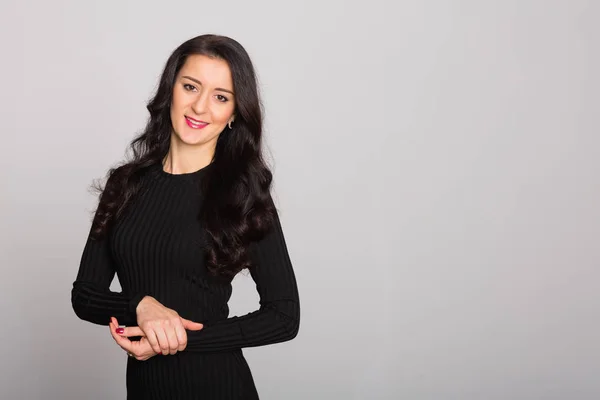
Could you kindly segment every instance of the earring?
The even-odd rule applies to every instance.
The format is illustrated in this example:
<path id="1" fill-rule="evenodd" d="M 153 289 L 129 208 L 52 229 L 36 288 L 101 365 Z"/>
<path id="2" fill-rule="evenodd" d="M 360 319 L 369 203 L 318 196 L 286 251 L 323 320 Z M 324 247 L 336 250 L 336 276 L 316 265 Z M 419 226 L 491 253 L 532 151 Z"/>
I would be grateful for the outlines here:
<path id="1" fill-rule="evenodd" d="M 230 122 L 228 124 L 229 129 L 232 129 L 231 123 L 232 125 L 233 120 L 230 120 Z"/>

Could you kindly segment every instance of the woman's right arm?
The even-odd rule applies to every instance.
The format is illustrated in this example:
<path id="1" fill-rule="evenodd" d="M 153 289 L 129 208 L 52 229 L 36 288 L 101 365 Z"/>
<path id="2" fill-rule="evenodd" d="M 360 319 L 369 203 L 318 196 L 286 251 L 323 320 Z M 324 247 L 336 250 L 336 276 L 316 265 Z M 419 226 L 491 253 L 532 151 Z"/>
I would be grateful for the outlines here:
<path id="1" fill-rule="evenodd" d="M 96 240 L 91 237 L 91 228 L 83 252 L 76 280 L 74 281 L 71 296 L 72 307 L 79 318 L 96 324 L 109 326 L 112 317 L 116 318 L 120 324 L 130 326 L 139 326 L 155 352 L 165 354 L 173 354 L 184 349 L 187 338 L 186 329 L 193 330 L 202 329 L 203 325 L 182 318 L 174 311 L 164 306 L 151 296 L 147 296 L 143 293 L 110 292 L 110 285 L 116 272 L 115 264 L 111 254 L 107 234 L 102 240 Z"/>
<path id="2" fill-rule="evenodd" d="M 78 273 L 71 292 L 71 300 L 73 309 L 79 318 L 100 325 L 109 325 L 111 317 L 116 317 L 122 325 L 137 325 L 136 308 L 145 294 L 137 294 L 119 293 L 110 291 L 110 286 L 115 274 L 115 266 L 111 256 L 107 236 L 101 240 L 94 240 L 89 234 L 81 259 Z"/>

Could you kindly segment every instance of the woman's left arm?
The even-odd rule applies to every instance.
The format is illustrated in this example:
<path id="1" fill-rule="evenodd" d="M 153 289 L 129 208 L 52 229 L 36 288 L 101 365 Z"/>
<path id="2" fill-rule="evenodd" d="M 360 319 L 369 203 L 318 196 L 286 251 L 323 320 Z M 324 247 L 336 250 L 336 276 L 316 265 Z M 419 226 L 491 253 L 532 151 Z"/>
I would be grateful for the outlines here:
<path id="1" fill-rule="evenodd" d="M 296 337 L 299 331 L 300 311 L 298 288 L 278 214 L 275 210 L 275 219 L 271 230 L 263 239 L 251 245 L 249 250 L 252 258 L 253 266 L 250 271 L 260 297 L 260 309 L 240 317 L 236 316 L 210 324 L 205 324 L 203 329 L 199 331 L 187 331 L 188 342 L 185 351 L 206 352 L 216 352 L 232 350 L 247 347 L 254 347 L 287 341 Z"/>

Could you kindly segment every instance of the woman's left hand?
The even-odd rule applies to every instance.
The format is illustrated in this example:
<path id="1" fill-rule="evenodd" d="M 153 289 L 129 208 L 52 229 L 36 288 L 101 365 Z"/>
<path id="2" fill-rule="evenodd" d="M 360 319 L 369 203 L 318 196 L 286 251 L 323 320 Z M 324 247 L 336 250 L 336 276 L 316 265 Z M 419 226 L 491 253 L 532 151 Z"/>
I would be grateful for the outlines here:
<path id="1" fill-rule="evenodd" d="M 109 325 L 110 332 L 117 344 L 131 356 L 135 357 L 138 361 L 144 361 L 158 354 L 153 349 L 146 337 L 144 336 L 138 341 L 132 341 L 127 337 L 117 333 L 117 329 L 119 329 L 118 319 L 111 317 L 111 322 Z M 137 336 L 142 336 L 143 334 Z"/>

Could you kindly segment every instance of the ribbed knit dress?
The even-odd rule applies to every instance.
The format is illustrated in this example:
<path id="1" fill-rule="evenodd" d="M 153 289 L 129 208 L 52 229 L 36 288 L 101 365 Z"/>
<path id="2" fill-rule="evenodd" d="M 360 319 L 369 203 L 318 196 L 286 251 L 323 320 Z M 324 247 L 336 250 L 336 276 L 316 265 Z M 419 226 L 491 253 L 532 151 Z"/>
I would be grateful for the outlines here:
<path id="1" fill-rule="evenodd" d="M 78 318 L 107 327 L 113 315 L 121 325 L 137 326 L 136 307 L 145 295 L 152 296 L 165 306 L 178 312 L 180 316 L 205 325 L 201 331 L 187 331 L 188 341 L 186 349 L 173 355 L 156 355 L 143 362 L 127 356 L 126 386 L 128 399 L 220 399 L 257 399 L 258 395 L 251 372 L 242 352 L 242 348 L 272 344 L 293 339 L 298 334 L 300 312 L 298 288 L 278 215 L 271 230 L 264 238 L 249 247 L 253 266 L 249 271 L 260 297 L 260 308 L 246 315 L 229 317 L 228 301 L 232 292 L 231 284 L 219 282 L 209 276 L 204 261 L 205 234 L 197 216 L 203 194 L 199 184 L 209 171 L 213 164 L 191 173 L 173 174 L 165 172 L 160 163 L 147 169 L 142 179 L 142 188 L 103 240 L 94 240 L 89 236 L 84 248 L 78 273 L 72 289 L 72 306 Z M 123 292 L 113 292 L 108 289 L 116 272 Z M 107 331 L 107 341 L 112 339 Z"/>

